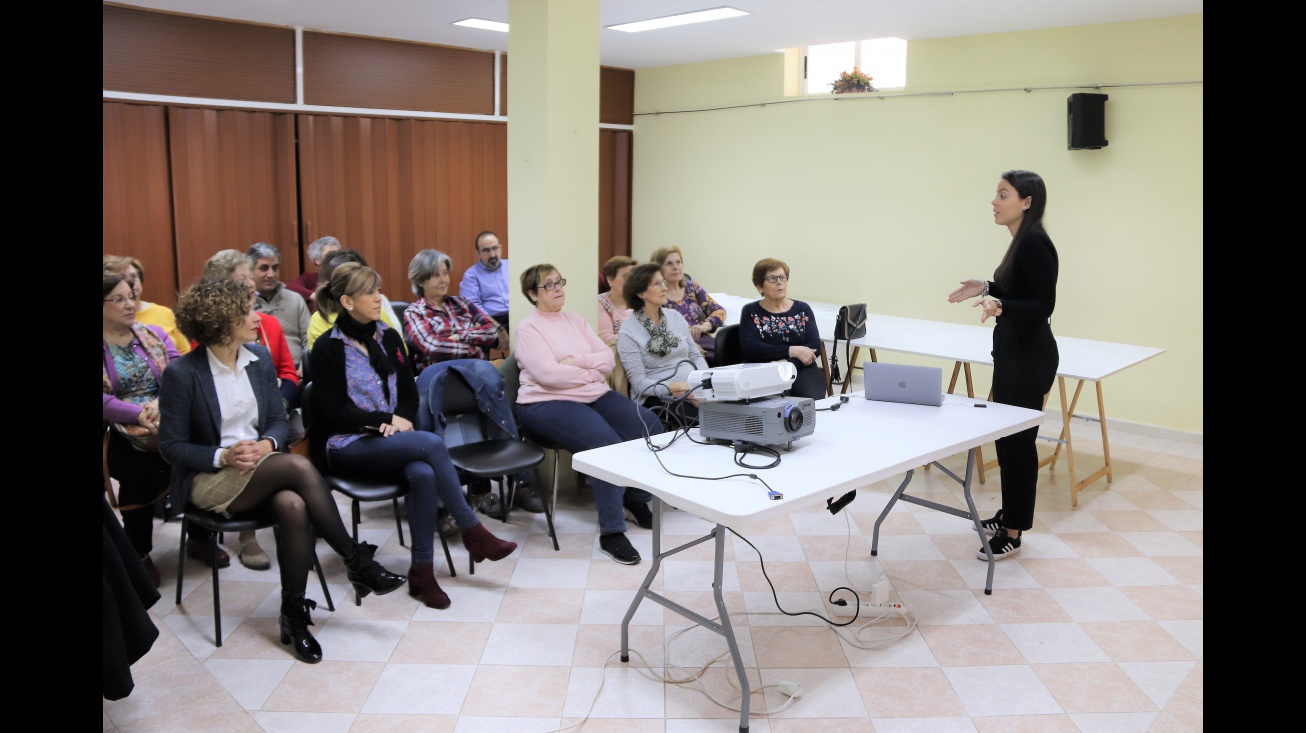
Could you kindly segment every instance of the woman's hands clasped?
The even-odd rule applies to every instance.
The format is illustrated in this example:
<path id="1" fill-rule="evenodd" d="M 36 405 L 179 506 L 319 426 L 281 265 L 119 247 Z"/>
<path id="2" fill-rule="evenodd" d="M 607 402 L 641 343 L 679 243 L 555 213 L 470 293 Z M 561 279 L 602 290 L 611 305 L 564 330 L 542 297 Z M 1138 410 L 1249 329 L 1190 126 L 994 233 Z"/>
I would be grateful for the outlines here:
<path id="1" fill-rule="evenodd" d="M 396 414 L 391 416 L 390 422 L 386 423 L 382 423 L 379 427 L 381 437 L 388 437 L 397 433 L 415 430 L 412 422 Z"/>
<path id="2" fill-rule="evenodd" d="M 138 416 L 137 423 L 148 430 L 153 434 L 157 434 L 160 416 L 160 412 L 157 399 L 149 402 L 142 406 L 142 410 Z"/>
<path id="3" fill-rule="evenodd" d="M 808 347 L 800 345 L 794 345 L 789 347 L 789 357 L 798 359 L 803 365 L 810 365 L 814 363 L 816 356 L 816 351 Z"/>

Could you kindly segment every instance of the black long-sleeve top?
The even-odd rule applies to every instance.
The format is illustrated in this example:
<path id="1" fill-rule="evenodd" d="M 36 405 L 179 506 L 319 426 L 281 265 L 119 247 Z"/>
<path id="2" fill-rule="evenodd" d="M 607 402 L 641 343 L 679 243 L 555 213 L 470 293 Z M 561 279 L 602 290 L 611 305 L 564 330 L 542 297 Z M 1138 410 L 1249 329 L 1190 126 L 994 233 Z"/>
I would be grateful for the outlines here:
<path id="1" fill-rule="evenodd" d="M 1015 252 L 1012 273 L 1008 281 L 1002 286 L 995 281 L 989 281 L 989 295 L 1001 301 L 1003 314 L 997 318 L 1001 321 L 1017 326 L 1036 323 L 1047 323 L 1055 308 L 1059 261 L 1057 251 L 1045 231 L 1041 227 L 1029 230 Z"/>

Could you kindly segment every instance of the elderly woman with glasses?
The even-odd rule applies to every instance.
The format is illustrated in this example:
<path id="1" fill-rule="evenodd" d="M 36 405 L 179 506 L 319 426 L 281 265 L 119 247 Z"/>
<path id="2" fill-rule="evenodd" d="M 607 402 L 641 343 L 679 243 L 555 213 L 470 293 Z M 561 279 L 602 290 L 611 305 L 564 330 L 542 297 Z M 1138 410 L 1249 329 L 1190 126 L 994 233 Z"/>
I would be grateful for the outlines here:
<path id="1" fill-rule="evenodd" d="M 697 418 L 699 398 L 686 380 L 694 369 L 708 369 L 706 361 L 692 339 L 690 328 L 682 315 L 668 305 L 668 284 L 659 266 L 653 263 L 646 263 L 633 268 L 623 282 L 624 300 L 634 306 L 633 315 L 625 321 L 618 339 L 618 353 L 628 377 L 632 399 L 651 409 L 658 409 L 671 400 L 678 401 L 669 407 L 671 425 L 682 424 Z"/>
<path id="2" fill-rule="evenodd" d="M 181 355 L 172 340 L 159 326 L 147 326 L 138 322 L 136 315 L 139 301 L 133 284 L 138 281 L 121 270 L 105 269 L 103 273 L 103 421 L 114 427 L 109 430 L 107 456 L 109 473 L 119 481 L 118 497 L 124 530 L 133 548 L 141 558 L 147 573 L 156 588 L 160 582 L 159 572 L 150 558 L 155 503 L 163 499 L 169 489 L 169 467 L 158 451 L 158 433 L 161 416 L 158 397 L 164 369 Z M 191 532 L 187 547 L 191 557 L 201 557 L 208 565 L 229 566 L 229 556 L 220 550 L 217 557 L 210 556 L 208 531 Z"/>
<path id="3" fill-rule="evenodd" d="M 522 293 L 536 306 L 517 326 L 517 357 L 521 370 L 518 398 L 520 424 L 525 431 L 540 436 L 573 453 L 663 432 L 656 415 L 608 387 L 607 376 L 614 367 L 614 354 L 580 314 L 563 312 L 566 281 L 552 264 L 539 264 L 526 269 L 521 276 Z M 628 489 L 591 477 L 590 481 L 598 514 L 600 551 L 622 564 L 634 565 L 642 559 L 625 534 L 625 508 L 631 511 L 640 527 L 652 527 L 649 493 Z"/>
<path id="4" fill-rule="evenodd" d="M 743 306 L 739 327 L 741 355 L 745 362 L 754 363 L 788 360 L 798 369 L 798 375 L 789 393 L 795 396 L 819 399 L 827 396 L 824 371 L 816 361 L 822 347 L 814 313 L 806 303 L 788 298 L 787 290 L 790 270 L 787 264 L 778 259 L 767 258 L 755 263 L 751 279 L 761 296 L 760 300 Z"/>

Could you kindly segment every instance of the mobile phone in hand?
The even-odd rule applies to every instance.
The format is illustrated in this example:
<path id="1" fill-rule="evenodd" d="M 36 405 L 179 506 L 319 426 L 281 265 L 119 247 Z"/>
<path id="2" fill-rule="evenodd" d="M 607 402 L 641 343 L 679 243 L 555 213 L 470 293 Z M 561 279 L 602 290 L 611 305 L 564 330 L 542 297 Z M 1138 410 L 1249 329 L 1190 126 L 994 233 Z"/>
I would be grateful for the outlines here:
<path id="1" fill-rule="evenodd" d="M 379 435 L 383 433 L 382 432 L 380 426 L 370 425 L 363 426 L 363 431 L 366 433 Z"/>

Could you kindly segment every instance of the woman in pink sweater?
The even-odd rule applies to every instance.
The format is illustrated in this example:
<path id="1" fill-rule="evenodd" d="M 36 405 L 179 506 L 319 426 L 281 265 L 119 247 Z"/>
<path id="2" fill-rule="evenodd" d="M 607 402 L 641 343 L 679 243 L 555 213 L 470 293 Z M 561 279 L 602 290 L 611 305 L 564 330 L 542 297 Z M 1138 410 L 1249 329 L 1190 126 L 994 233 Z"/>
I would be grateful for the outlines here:
<path id="1" fill-rule="evenodd" d="M 606 378 L 614 367 L 614 355 L 581 315 L 563 312 L 566 281 L 552 264 L 539 264 L 526 269 L 521 276 L 522 292 L 537 308 L 516 326 L 517 340 L 516 352 L 521 372 L 518 400 L 521 429 L 573 453 L 662 432 L 661 422 L 652 412 L 609 388 Z M 621 564 L 639 564 L 641 557 L 626 537 L 625 508 L 631 511 L 639 527 L 651 527 L 650 495 L 642 490 L 625 488 L 591 477 L 600 528 L 600 550 Z"/>

